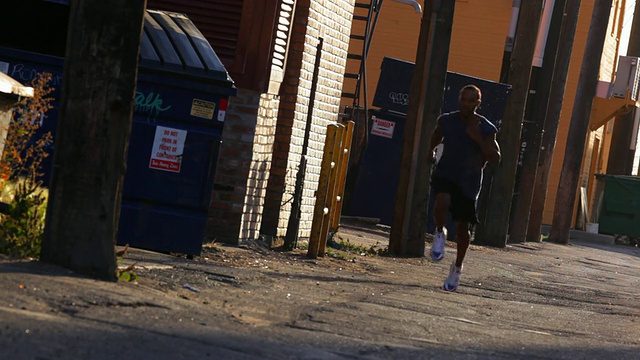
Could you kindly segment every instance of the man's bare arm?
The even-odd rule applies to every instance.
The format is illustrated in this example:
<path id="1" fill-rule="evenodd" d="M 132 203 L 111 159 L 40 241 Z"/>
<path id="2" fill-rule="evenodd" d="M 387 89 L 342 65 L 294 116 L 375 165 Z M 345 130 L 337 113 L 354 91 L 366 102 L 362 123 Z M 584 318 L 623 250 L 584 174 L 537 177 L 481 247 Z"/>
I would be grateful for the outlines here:
<path id="1" fill-rule="evenodd" d="M 501 156 L 501 152 L 498 142 L 497 144 L 496 133 L 490 135 L 483 139 L 481 149 L 482 147 L 483 157 L 486 162 L 493 165 L 499 163 Z"/>

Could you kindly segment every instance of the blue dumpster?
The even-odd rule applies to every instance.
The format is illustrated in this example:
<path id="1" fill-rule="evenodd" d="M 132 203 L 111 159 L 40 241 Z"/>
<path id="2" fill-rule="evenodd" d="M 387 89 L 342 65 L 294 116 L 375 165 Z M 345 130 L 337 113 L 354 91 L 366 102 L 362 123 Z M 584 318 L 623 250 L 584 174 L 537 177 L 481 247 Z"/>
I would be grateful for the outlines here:
<path id="1" fill-rule="evenodd" d="M 171 252 L 198 255 L 201 251 L 226 108 L 229 97 L 236 95 L 236 90 L 224 67 L 205 38 L 185 15 L 155 10 L 147 10 L 141 42 L 140 59 L 133 122 L 129 146 L 117 243 L 163 252 Z M 25 82 L 41 71 L 54 73 L 54 86 L 60 87 L 63 59 L 47 55 L 0 47 L 0 66 Z M 56 103 L 44 123 L 43 130 L 55 132 L 59 93 L 54 93 Z M 49 163 L 46 172 L 51 172 Z"/>
<path id="2" fill-rule="evenodd" d="M 345 214 L 362 217 L 379 218 L 381 224 L 391 225 L 398 183 L 406 117 L 405 115 L 388 111 L 376 110 L 371 110 L 369 120 L 369 138 L 367 147 L 363 153 L 357 176 L 356 185 L 351 195 L 349 209 L 343 210 Z"/>

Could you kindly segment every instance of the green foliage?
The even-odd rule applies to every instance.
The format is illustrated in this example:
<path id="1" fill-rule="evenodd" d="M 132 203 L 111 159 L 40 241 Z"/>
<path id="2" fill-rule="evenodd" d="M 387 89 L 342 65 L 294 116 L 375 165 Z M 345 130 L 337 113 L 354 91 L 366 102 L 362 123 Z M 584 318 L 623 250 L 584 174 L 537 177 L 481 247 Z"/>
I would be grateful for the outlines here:
<path id="1" fill-rule="evenodd" d="M 46 197 L 46 190 L 39 188 L 36 184 L 26 181 L 20 181 L 9 186 L 5 185 L 5 187 L 13 188 L 14 195 L 10 205 L 8 213 L 0 215 L 0 253 L 13 257 L 29 257 L 38 258 L 40 251 L 44 229 L 44 224 Z"/>
<path id="2" fill-rule="evenodd" d="M 50 133 L 39 136 L 37 132 L 48 110 L 52 108 L 50 94 L 54 89 L 48 85 L 51 79 L 51 75 L 43 72 L 30 84 L 34 89 L 34 97 L 23 99 L 15 106 L 9 126 L 0 163 L 0 190 L 2 195 L 1 200 L 10 205 L 6 214 L 0 214 L 0 253 L 15 257 L 39 257 L 44 229 L 46 206 L 48 196 L 39 179 L 42 175 L 41 168 L 42 163 L 47 156 L 46 146 L 52 142 L 52 137 Z"/>

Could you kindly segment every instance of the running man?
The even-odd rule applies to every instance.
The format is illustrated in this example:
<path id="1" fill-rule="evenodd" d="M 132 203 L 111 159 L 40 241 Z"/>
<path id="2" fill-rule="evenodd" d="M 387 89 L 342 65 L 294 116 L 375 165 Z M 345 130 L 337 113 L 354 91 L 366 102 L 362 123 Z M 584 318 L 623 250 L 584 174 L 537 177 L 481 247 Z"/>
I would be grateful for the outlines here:
<path id="1" fill-rule="evenodd" d="M 472 227 L 478 223 L 476 211 L 476 202 L 481 189 L 483 168 L 487 163 L 496 165 L 500 160 L 500 149 L 496 139 L 497 128 L 483 116 L 476 113 L 482 97 L 481 91 L 476 85 L 466 85 L 459 92 L 459 111 L 443 114 L 437 120 L 438 124 L 431 138 L 431 149 L 432 159 L 435 163 L 435 147 L 442 143 L 443 150 L 430 182 L 436 197 L 434 211 L 434 217 L 436 228 L 430 252 L 431 257 L 435 262 L 443 259 L 446 239 L 446 229 L 444 228 L 447 212 L 450 210 L 456 227 L 457 255 L 455 261 L 451 264 L 449 276 L 444 283 L 443 288 L 448 291 L 455 291 L 458 287 L 464 259 L 469 245 Z"/>

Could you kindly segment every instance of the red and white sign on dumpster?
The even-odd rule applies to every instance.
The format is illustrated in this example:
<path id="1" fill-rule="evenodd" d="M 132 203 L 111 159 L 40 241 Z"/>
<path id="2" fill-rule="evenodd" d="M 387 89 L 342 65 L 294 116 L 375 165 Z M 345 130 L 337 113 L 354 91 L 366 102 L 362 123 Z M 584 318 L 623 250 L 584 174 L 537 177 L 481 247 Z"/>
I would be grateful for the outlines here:
<path id="1" fill-rule="evenodd" d="M 372 116 L 373 123 L 372 125 L 371 134 L 391 139 L 393 138 L 393 135 L 395 126 L 395 122 L 375 117 L 377 116 Z"/>
<path id="2" fill-rule="evenodd" d="M 149 167 L 153 169 L 174 172 L 180 172 L 184 144 L 186 140 L 187 132 L 186 130 L 182 130 L 159 126 L 157 126 Z"/>

